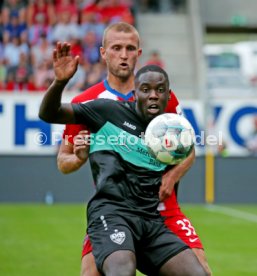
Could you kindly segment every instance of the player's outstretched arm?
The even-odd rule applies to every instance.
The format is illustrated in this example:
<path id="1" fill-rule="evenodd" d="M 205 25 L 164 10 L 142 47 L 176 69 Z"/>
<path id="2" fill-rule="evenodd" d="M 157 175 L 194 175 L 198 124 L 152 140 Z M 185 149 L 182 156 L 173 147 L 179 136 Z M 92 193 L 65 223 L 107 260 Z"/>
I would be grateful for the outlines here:
<path id="1" fill-rule="evenodd" d="M 62 43 L 58 42 L 56 47 L 53 52 L 53 68 L 54 66 L 55 79 L 48 89 L 43 99 L 41 104 L 39 113 L 39 117 L 43 120 L 50 123 L 74 123 L 75 121 L 71 104 L 65 104 L 61 105 L 61 97 L 63 90 L 65 86 L 69 80 L 76 72 L 79 60 L 78 56 L 72 58 L 70 51 L 70 44 L 66 43 L 67 42 Z"/>
<path id="2" fill-rule="evenodd" d="M 83 164 L 85 164 L 88 158 L 89 152 L 89 145 L 87 145 L 88 137 L 88 131 L 86 130 L 81 130 L 78 135 L 74 137 L 74 145 L 63 139 L 58 153 L 57 160 L 58 169 L 64 174 L 68 174 L 78 170 Z"/>
<path id="3" fill-rule="evenodd" d="M 39 118 L 48 123 L 66 124 L 71 123 L 69 124 L 75 123 L 75 118 L 72 106 L 71 104 L 61 104 L 61 99 L 62 93 L 66 83 L 63 82 L 55 79 L 46 92 L 40 105 L 39 114 Z"/>
<path id="4" fill-rule="evenodd" d="M 168 198 L 171 194 L 175 184 L 182 178 L 191 167 L 193 164 L 195 160 L 195 149 L 193 149 L 189 156 L 183 161 L 179 164 L 173 167 L 164 174 L 162 178 L 162 183 L 159 192 L 159 197 L 161 201 L 162 201 Z"/>

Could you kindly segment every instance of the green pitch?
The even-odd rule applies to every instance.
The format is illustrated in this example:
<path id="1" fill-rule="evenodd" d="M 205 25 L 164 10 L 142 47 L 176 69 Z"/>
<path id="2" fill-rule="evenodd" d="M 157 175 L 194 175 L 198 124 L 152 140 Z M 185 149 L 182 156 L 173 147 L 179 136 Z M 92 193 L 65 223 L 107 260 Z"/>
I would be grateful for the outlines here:
<path id="1" fill-rule="evenodd" d="M 28 205 L 19 204 L 15 205 L 0 204 L 0 275 L 7 276 L 26 276 L 30 275 L 45 276 L 73 276 L 80 274 L 80 258 L 82 243 L 86 227 L 84 218 L 86 210 L 84 205 L 57 205 L 49 206 L 32 204 Z M 209 263 L 215 276 L 238 276 L 257 275 L 257 241 L 256 237 L 257 231 L 257 205 L 245 206 L 247 205 L 218 206 L 182 205 L 183 210 L 191 219 L 204 244 Z"/>

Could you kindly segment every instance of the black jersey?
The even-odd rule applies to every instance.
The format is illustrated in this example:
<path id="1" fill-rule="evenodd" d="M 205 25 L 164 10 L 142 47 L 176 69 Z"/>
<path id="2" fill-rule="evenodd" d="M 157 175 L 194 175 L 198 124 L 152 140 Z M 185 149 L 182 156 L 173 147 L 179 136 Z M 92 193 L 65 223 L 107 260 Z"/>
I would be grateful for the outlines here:
<path id="1" fill-rule="evenodd" d="M 82 104 L 74 105 L 73 106 L 77 123 L 85 124 L 91 130 L 90 147 L 90 154 L 89 158 L 96 187 L 96 192 L 92 199 L 88 202 L 88 214 L 90 219 L 99 218 L 104 212 L 124 214 L 125 211 L 131 214 L 152 218 L 160 217 L 157 209 L 159 199 L 158 194 L 161 183 L 161 177 L 166 165 L 151 157 L 148 152 L 142 136 L 146 129 L 147 123 L 143 121 L 135 111 L 135 103 L 129 102 L 121 102 L 105 99 L 100 99 Z"/>

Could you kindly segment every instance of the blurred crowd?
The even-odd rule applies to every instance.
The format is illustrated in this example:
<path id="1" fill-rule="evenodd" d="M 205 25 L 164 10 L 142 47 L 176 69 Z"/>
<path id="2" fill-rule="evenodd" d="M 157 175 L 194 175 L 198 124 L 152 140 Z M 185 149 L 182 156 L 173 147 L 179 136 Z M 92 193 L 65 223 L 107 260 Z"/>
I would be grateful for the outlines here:
<path id="1" fill-rule="evenodd" d="M 122 21 L 134 24 L 134 20 L 132 0 L 24 0 L 6 0 L 1 1 L 0 28 L 0 91 L 17 92 L 27 91 L 32 92 L 45 91 L 53 79 L 52 58 L 52 53 L 57 41 L 68 41 L 71 45 L 71 54 L 80 56 L 80 62 L 77 72 L 67 86 L 67 90 L 78 91 L 82 91 L 103 79 L 106 74 L 105 64 L 101 62 L 99 50 L 104 29 L 108 25 L 112 23 Z"/>

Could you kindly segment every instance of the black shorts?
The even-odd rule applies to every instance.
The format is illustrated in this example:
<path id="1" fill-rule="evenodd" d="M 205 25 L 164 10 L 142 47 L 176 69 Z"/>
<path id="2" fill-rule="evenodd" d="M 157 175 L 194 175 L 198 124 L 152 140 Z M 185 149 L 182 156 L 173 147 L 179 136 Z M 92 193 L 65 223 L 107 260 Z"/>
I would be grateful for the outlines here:
<path id="1" fill-rule="evenodd" d="M 135 253 L 137 260 L 137 267 L 142 273 L 156 275 L 156 274 L 164 263 L 180 252 L 188 248 L 188 246 L 167 228 L 164 224 L 161 218 L 156 220 L 151 220 L 136 216 L 120 215 L 106 214 L 108 215 L 103 215 L 92 223 L 89 224 L 88 231 L 97 267 L 101 272 L 105 258 L 112 253 L 119 250 L 129 250 Z"/>

